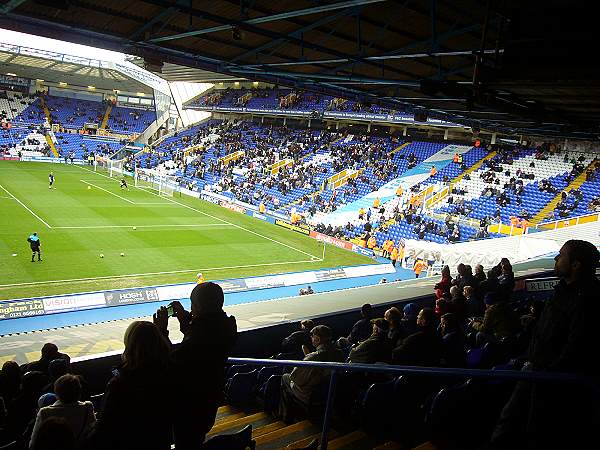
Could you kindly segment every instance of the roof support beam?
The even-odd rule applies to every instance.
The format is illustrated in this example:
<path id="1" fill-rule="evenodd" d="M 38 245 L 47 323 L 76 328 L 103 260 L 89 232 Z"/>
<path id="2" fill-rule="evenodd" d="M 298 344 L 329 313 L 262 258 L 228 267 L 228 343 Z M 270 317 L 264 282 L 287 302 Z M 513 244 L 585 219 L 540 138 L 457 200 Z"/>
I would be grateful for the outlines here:
<path id="1" fill-rule="evenodd" d="M 228 71 L 252 76 L 261 75 L 268 75 L 282 77 L 293 77 L 310 80 L 325 80 L 334 81 L 353 82 L 357 84 L 385 84 L 415 88 L 420 88 L 420 82 L 412 80 L 402 80 L 384 79 L 364 77 L 336 75 L 322 74 L 302 73 L 275 71 L 265 71 L 233 67 L 229 67 Z"/>
<path id="2" fill-rule="evenodd" d="M 248 58 L 255 54 L 258 54 L 277 46 L 289 40 L 289 38 L 301 38 L 303 33 L 304 33 L 320 26 L 352 14 L 355 10 L 353 7 L 345 10 L 339 11 L 331 15 L 322 18 L 315 22 L 296 30 L 281 38 L 273 40 L 251 50 L 237 56 L 232 59 L 231 62 L 232 63 Z"/>
<path id="3" fill-rule="evenodd" d="M 444 33 L 437 35 L 437 43 L 439 47 L 446 40 L 452 37 L 462 35 L 477 30 L 481 27 L 480 23 L 467 26 L 455 30 L 452 28 Z M 399 49 L 392 51 L 380 56 L 393 56 L 425 46 L 429 46 L 431 52 L 435 50 L 430 48 L 433 41 L 431 37 L 424 40 L 411 43 Z M 343 64 L 342 65 L 331 69 L 326 72 L 330 73 L 334 73 L 345 69 L 357 63 L 368 61 L 365 57 L 361 58 L 350 58 L 347 63 Z"/>
<path id="4" fill-rule="evenodd" d="M 351 8 L 357 6 L 375 3 L 379 3 L 388 0 L 349 0 L 328 5 L 324 5 L 315 7 L 302 9 L 279 14 L 275 14 L 247 20 L 242 22 L 222 25 L 178 34 L 151 39 L 150 42 L 155 43 L 185 38 L 221 31 L 225 31 L 241 25 L 254 25 L 308 15 L 317 14 L 334 10 Z"/>
<path id="5" fill-rule="evenodd" d="M 134 40 L 138 40 L 146 31 L 151 29 L 154 25 L 160 22 L 163 22 L 163 26 L 160 28 L 164 27 L 172 16 L 177 13 L 177 9 L 173 7 L 170 7 L 163 10 L 148 22 L 133 33 L 129 37 L 129 39 Z"/>
<path id="6" fill-rule="evenodd" d="M 7 14 L 9 13 L 19 6 L 27 1 L 28 0 L 12 0 L 2 6 L 0 6 L 0 14 Z"/>
<path id="7" fill-rule="evenodd" d="M 447 51 L 420 53 L 411 53 L 392 55 L 386 55 L 366 57 L 362 58 L 363 60 L 368 61 L 396 60 L 401 59 L 414 59 L 432 57 L 445 57 L 470 56 L 481 50 L 478 49 L 473 49 L 471 50 Z M 247 68 L 259 68 L 274 67 L 293 66 L 342 63 L 352 61 L 348 58 L 337 58 L 335 59 L 311 60 L 275 63 L 257 64 L 243 65 L 239 67 Z M 483 52 L 487 54 L 492 54 L 497 51 L 494 49 L 487 49 Z M 498 52 L 503 53 L 502 49 Z"/>

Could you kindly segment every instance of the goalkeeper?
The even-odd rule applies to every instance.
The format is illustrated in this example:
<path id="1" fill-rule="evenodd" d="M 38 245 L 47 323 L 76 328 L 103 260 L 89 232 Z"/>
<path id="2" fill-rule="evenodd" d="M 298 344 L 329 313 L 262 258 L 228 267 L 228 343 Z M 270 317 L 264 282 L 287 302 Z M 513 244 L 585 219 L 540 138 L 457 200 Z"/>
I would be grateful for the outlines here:
<path id="1" fill-rule="evenodd" d="M 120 187 L 123 191 L 123 189 L 128 189 L 128 186 L 126 181 L 124 177 L 122 177 L 120 181 Z"/>

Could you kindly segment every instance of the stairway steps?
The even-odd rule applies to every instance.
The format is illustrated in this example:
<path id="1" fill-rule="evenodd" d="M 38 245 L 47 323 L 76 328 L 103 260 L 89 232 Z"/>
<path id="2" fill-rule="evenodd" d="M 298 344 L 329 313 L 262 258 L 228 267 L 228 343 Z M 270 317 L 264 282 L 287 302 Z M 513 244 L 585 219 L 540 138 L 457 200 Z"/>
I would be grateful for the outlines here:
<path id="1" fill-rule="evenodd" d="M 418 446 L 413 448 L 413 450 L 438 450 L 438 447 L 437 447 L 432 443 L 429 441 L 423 443 Z"/>
<path id="2" fill-rule="evenodd" d="M 402 446 L 400 443 L 393 441 L 389 441 L 377 446 L 372 449 L 375 450 L 403 450 L 407 447 Z"/>
<path id="3" fill-rule="evenodd" d="M 242 412 L 235 412 L 237 413 L 230 414 L 216 419 L 215 421 L 215 425 L 219 424 L 228 423 L 228 422 L 242 418 L 246 416 L 246 413 Z"/>
<path id="4" fill-rule="evenodd" d="M 281 448 L 281 450 L 293 450 L 300 449 L 305 447 L 309 444 L 315 439 L 320 440 L 321 436 L 321 432 L 319 432 L 292 443 L 291 443 L 286 446 Z M 334 430 L 329 429 L 329 439 L 333 439 L 339 436 L 339 433 Z"/>
<path id="5" fill-rule="evenodd" d="M 234 429 L 237 431 L 247 425 L 252 424 L 254 429 L 255 427 L 265 425 L 273 421 L 272 417 L 266 413 L 262 412 L 249 415 L 236 419 L 224 421 L 214 425 L 208 434 L 208 436 L 230 431 Z"/>
<path id="6" fill-rule="evenodd" d="M 535 225 L 539 224 L 543 220 L 552 212 L 560 201 L 561 197 L 562 191 L 566 192 L 570 192 L 571 190 L 579 188 L 585 181 L 587 176 L 587 172 L 589 169 L 594 167 L 599 158 L 596 158 L 590 162 L 590 163 L 571 183 L 560 192 L 547 204 L 534 216 L 530 222 Z"/>
<path id="7" fill-rule="evenodd" d="M 371 438 L 364 432 L 360 430 L 356 430 L 349 433 L 341 436 L 330 441 L 327 446 L 328 450 L 345 449 L 343 450 L 354 449 L 372 449 L 375 440 Z M 370 441 L 374 441 L 373 442 L 369 444 Z"/>
<path id="8" fill-rule="evenodd" d="M 253 439 L 258 437 L 278 430 L 284 428 L 289 425 L 282 421 L 277 421 L 271 423 L 267 425 L 261 426 L 253 430 Z"/>
<path id="9" fill-rule="evenodd" d="M 260 450 L 271 450 L 279 449 L 286 446 L 291 442 L 295 442 L 304 438 L 315 434 L 320 431 L 320 426 L 317 425 L 307 420 L 298 422 L 272 432 L 264 434 L 255 438 L 257 446 Z"/>

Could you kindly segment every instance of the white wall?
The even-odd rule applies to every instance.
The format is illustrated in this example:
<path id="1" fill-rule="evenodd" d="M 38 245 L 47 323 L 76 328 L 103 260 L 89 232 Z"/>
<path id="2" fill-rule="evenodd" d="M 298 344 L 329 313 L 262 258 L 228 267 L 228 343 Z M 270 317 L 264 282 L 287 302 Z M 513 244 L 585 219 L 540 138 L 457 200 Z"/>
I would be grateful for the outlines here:
<path id="1" fill-rule="evenodd" d="M 206 111 L 201 111 L 183 110 L 182 106 L 184 102 L 206 91 L 215 85 L 208 83 L 173 82 L 169 83 L 173 99 L 177 107 L 182 123 L 184 127 L 194 123 L 196 123 L 210 117 L 211 113 Z"/>

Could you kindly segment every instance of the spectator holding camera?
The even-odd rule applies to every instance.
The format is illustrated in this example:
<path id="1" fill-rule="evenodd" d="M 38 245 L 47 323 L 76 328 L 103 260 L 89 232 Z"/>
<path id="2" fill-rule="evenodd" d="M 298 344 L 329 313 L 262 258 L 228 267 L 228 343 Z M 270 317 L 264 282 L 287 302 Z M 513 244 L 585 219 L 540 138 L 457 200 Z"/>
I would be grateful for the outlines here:
<path id="1" fill-rule="evenodd" d="M 177 318 L 184 337 L 180 345 L 171 351 L 174 378 L 177 382 L 171 391 L 175 400 L 174 431 L 175 445 L 178 450 L 196 448 L 214 424 L 217 409 L 221 401 L 224 384 L 224 368 L 237 337 L 237 326 L 234 316 L 229 316 L 223 311 L 224 295 L 220 286 L 210 281 L 194 286 L 191 295 L 191 312 L 186 311 L 179 302 L 172 302 L 172 315 Z M 169 312 L 166 307 L 161 307 L 154 316 L 154 322 L 164 336 L 168 336 L 168 324 Z"/>

